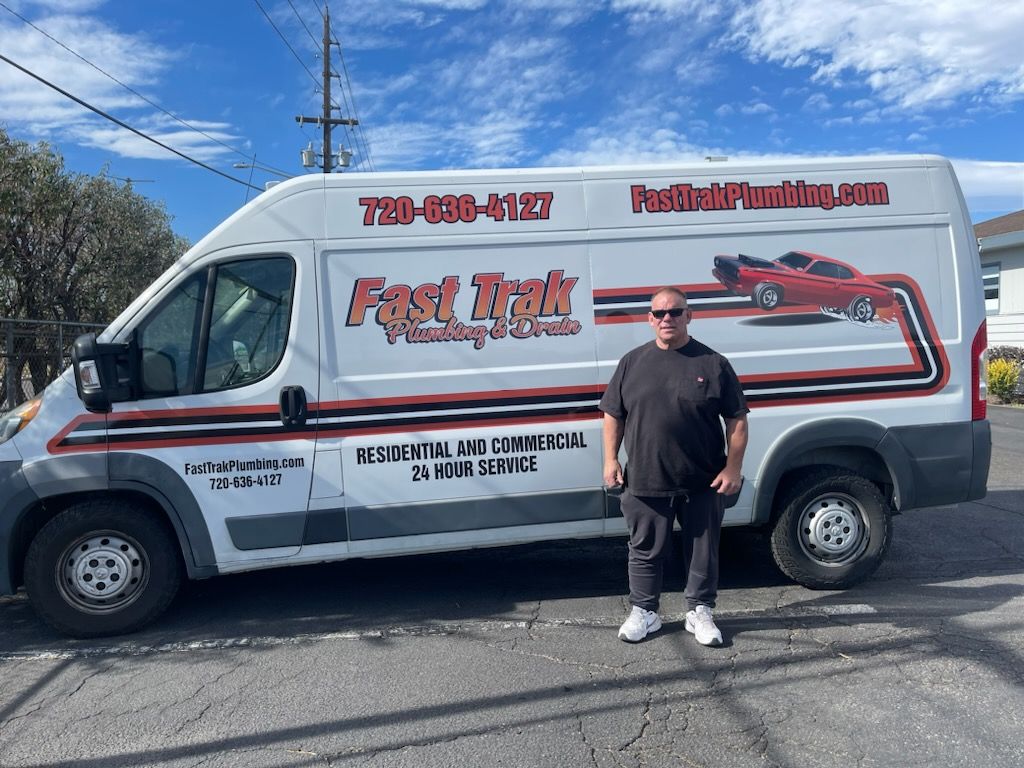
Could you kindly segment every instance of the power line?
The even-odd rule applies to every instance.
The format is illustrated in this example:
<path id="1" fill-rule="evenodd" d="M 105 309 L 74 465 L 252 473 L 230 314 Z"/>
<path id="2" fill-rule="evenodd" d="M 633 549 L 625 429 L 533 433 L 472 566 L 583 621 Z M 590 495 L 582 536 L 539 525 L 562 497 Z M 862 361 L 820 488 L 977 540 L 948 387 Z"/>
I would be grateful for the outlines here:
<path id="1" fill-rule="evenodd" d="M 352 99 L 352 113 L 354 117 L 358 119 L 358 113 L 355 102 L 355 95 L 352 87 L 343 52 L 339 41 L 335 41 L 337 46 L 349 92 Z M 362 138 L 362 143 L 366 158 L 371 170 L 375 170 L 370 153 L 368 144 L 365 139 L 365 132 L 361 130 L 353 134 Z M 342 92 L 344 96 L 344 88 Z"/>
<path id="2" fill-rule="evenodd" d="M 313 81 L 318 84 L 320 83 L 308 67 L 302 60 L 272 19 L 259 0 L 254 0 L 255 3 L 267 19 L 270 24 L 278 35 Z"/>
<path id="3" fill-rule="evenodd" d="M 191 157 L 165 144 L 105 112 L 63 89 L 0 53 L 0 59 L 82 106 L 141 137 L 182 158 L 227 179 L 254 189 L 261 189 Z"/>
<path id="4" fill-rule="evenodd" d="M 315 48 L 320 44 L 310 30 L 301 16 L 298 12 L 291 0 L 287 0 L 288 3 L 296 17 L 307 33 L 313 43 Z"/>
<path id="5" fill-rule="evenodd" d="M 180 118 L 118 79 L 59 40 L 11 8 L 5 2 L 0 2 L 0 6 L 29 26 L 83 62 L 148 104 L 171 118 L 180 124 L 235 153 L 243 157 L 248 157 L 248 154 L 232 146 L 194 126 Z"/>

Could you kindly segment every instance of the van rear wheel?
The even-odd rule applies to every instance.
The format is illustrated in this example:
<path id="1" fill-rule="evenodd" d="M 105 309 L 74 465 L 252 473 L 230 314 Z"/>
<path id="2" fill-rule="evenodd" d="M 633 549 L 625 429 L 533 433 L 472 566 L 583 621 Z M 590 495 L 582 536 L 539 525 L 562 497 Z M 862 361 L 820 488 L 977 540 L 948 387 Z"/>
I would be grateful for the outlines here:
<path id="1" fill-rule="evenodd" d="M 154 619 L 170 605 L 182 582 L 182 569 L 177 544 L 167 523 L 149 510 L 116 499 L 95 499 L 73 505 L 50 520 L 39 532 L 30 545 L 25 562 L 25 585 L 32 604 L 40 618 L 62 633 L 82 638 L 122 634 L 137 630 Z"/>
<path id="2" fill-rule="evenodd" d="M 869 577 L 883 560 L 891 541 L 891 509 L 875 484 L 861 476 L 839 467 L 828 467 L 811 473 L 795 482 L 783 498 L 780 511 L 771 534 L 771 547 L 774 560 L 782 572 L 801 585 L 814 589 L 845 589 Z"/>

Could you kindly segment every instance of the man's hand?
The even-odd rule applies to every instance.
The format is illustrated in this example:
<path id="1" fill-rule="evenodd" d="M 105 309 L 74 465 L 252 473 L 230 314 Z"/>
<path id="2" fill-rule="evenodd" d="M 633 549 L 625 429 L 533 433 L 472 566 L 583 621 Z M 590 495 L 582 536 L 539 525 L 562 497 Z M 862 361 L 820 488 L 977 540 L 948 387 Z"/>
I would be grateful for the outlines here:
<path id="1" fill-rule="evenodd" d="M 741 471 L 743 456 L 748 442 L 747 418 L 745 413 L 737 417 L 725 419 L 728 453 L 726 466 L 711 483 L 711 487 L 716 489 L 719 494 L 728 495 L 736 493 L 740 490 L 742 481 Z"/>
<path id="2" fill-rule="evenodd" d="M 605 485 L 610 488 L 615 487 L 622 486 L 624 481 L 621 465 L 617 459 L 612 459 L 605 464 L 603 476 Z"/>
<path id="3" fill-rule="evenodd" d="M 727 467 L 721 471 L 711 483 L 711 487 L 717 490 L 718 494 L 727 495 L 734 494 L 740 490 L 742 481 L 740 470 Z"/>
<path id="4" fill-rule="evenodd" d="M 622 486 L 624 482 L 622 469 L 618 459 L 618 455 L 624 432 L 624 421 L 605 413 L 603 419 L 603 445 L 605 460 L 604 459 L 603 479 L 606 487 L 612 488 Z"/>

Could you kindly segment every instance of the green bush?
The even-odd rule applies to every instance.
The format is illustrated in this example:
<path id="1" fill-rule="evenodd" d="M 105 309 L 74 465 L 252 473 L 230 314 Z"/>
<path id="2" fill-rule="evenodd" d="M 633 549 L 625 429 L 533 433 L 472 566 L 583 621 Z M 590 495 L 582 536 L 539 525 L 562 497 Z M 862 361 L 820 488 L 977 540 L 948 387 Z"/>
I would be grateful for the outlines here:
<path id="1" fill-rule="evenodd" d="M 1012 400 L 1015 395 L 1021 370 L 1021 366 L 1015 362 L 1000 358 L 988 361 L 988 391 L 1005 402 Z"/>

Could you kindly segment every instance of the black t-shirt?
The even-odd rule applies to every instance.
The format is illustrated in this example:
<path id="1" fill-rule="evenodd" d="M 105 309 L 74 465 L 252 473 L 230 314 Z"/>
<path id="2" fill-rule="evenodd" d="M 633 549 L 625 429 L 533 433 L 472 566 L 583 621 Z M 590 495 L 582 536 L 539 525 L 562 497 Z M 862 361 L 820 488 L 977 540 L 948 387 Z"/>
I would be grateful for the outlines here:
<path id="1" fill-rule="evenodd" d="M 663 350 L 652 341 L 629 352 L 622 358 L 598 406 L 602 411 L 625 422 L 624 443 L 627 455 L 626 485 L 637 496 L 671 496 L 681 492 L 705 489 L 725 466 L 725 440 L 721 418 L 736 418 L 749 411 L 738 379 L 728 360 L 691 337 L 687 344 L 677 350 Z"/>

